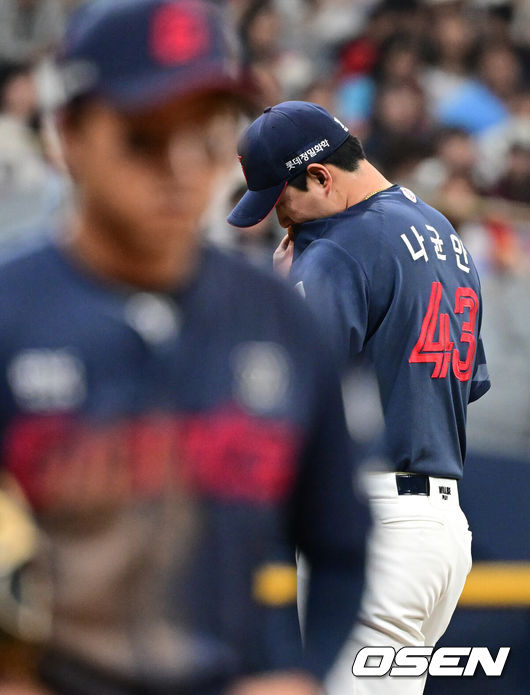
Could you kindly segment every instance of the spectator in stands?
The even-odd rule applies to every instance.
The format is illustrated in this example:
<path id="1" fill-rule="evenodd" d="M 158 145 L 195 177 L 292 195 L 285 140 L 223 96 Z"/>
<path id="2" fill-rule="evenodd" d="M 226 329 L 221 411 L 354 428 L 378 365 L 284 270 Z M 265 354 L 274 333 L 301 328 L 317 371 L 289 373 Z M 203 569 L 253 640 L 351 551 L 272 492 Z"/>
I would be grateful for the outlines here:
<path id="1" fill-rule="evenodd" d="M 270 0 L 255 0 L 250 2 L 240 21 L 240 33 L 242 38 L 244 57 L 248 63 L 273 60 L 279 52 L 278 40 L 282 29 L 279 15 L 275 8 L 274 3 Z"/>
<path id="2" fill-rule="evenodd" d="M 463 85 L 469 78 L 470 59 L 475 39 L 475 29 L 465 18 L 462 13 L 454 12 L 439 14 L 435 14 L 431 26 L 430 40 L 433 53 L 432 64 L 425 77 L 425 87 L 429 101 L 433 106 L 435 112 L 451 93 Z"/>
<path id="3" fill-rule="evenodd" d="M 41 126 L 38 109 L 37 89 L 31 67 L 23 63 L 2 63 L 0 67 L 0 245 L 34 233 L 47 225 L 62 203 L 65 190 L 65 180 L 46 162 L 41 145 Z"/>
<path id="4" fill-rule="evenodd" d="M 477 149 L 475 141 L 467 131 L 458 127 L 447 127 L 439 131 L 435 139 L 435 147 L 433 155 L 423 160 L 412 173 L 409 184 L 421 195 L 427 196 L 436 194 L 446 181 L 457 176 L 462 176 L 474 183 L 478 183 L 478 178 L 476 173 Z"/>
<path id="5" fill-rule="evenodd" d="M 42 184 L 42 170 L 43 166 L 36 131 L 32 128 L 37 111 L 37 100 L 36 89 L 31 70 L 28 65 L 15 63 L 0 64 L 0 195 L 5 194 L 11 195 L 16 191 L 34 185 Z"/>
<path id="6" fill-rule="evenodd" d="M 390 85 L 381 86 L 376 97 L 370 133 L 364 144 L 367 157 L 375 162 L 389 175 L 388 166 L 406 160 L 407 168 L 413 167 L 429 153 L 432 136 L 431 124 L 426 112 L 424 93 L 420 87 L 412 84 Z"/>
<path id="7" fill-rule="evenodd" d="M 484 132 L 479 139 L 478 144 L 479 159 L 478 163 L 481 179 L 485 181 L 493 191 L 494 186 L 505 174 L 510 149 L 517 143 L 522 143 L 530 148 L 530 88 L 528 87 L 519 91 L 512 101 L 512 110 L 509 118 L 501 124 Z"/>
<path id="8" fill-rule="evenodd" d="M 472 56 L 479 39 L 477 23 L 471 22 L 464 12 L 451 11 L 435 15 L 433 25 L 432 39 L 435 52 L 433 67 L 426 71 L 424 77 L 424 86 L 432 114 L 437 121 L 443 124 L 460 126 L 473 133 L 478 133 L 505 120 L 508 115 L 507 109 L 502 100 L 484 84 L 477 80 L 471 71 Z"/>
<path id="9" fill-rule="evenodd" d="M 270 103 L 280 101 L 285 93 L 290 94 L 311 80 L 313 67 L 307 53 L 299 50 L 299 30 L 294 37 L 289 34 L 285 19 L 281 13 L 280 5 L 272 0 L 252 0 L 244 10 L 239 21 L 239 28 L 243 49 L 243 56 L 255 78 L 268 96 L 275 97 Z M 276 86 L 277 94 L 273 93 Z"/>
<path id="10" fill-rule="evenodd" d="M 0 0 L 0 59 L 19 61 L 36 60 L 52 50 L 57 44 L 62 35 L 64 24 L 64 11 L 60 0 Z"/>
<path id="11" fill-rule="evenodd" d="M 530 144 L 525 142 L 516 142 L 511 147 L 509 151 L 506 170 L 504 174 L 497 184 L 491 189 L 490 193 L 499 197 L 514 201 L 530 204 Z"/>
<path id="12" fill-rule="evenodd" d="M 423 56 L 424 50 L 421 41 L 411 35 L 396 34 L 382 47 L 380 58 L 375 70 L 378 81 L 382 84 L 405 84 L 409 83 L 420 84 L 423 65 Z"/>
<path id="13" fill-rule="evenodd" d="M 502 100 L 509 107 L 521 85 L 522 71 L 518 56 L 511 46 L 502 43 L 485 45 L 480 54 L 477 63 L 477 72 L 479 77 L 492 93 Z"/>
<path id="14" fill-rule="evenodd" d="M 8 114 L 17 120 L 28 125 L 34 120 L 37 112 L 37 92 L 30 64 L 5 62 L 0 64 L 0 108 L 3 114 Z"/>

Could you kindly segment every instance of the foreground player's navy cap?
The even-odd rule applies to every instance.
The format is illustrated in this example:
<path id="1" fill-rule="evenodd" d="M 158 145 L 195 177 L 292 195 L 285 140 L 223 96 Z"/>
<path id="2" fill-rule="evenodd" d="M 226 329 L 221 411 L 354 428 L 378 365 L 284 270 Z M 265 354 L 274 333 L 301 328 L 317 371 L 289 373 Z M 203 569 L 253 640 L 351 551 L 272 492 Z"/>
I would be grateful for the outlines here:
<path id="1" fill-rule="evenodd" d="M 325 160 L 344 143 L 349 135 L 348 129 L 337 119 L 322 107 L 314 103 L 299 101 L 288 101 L 265 109 L 264 113 L 248 127 L 238 142 L 238 154 L 249 189 L 229 215 L 228 222 L 235 227 L 249 227 L 263 220 L 275 206 L 289 182 L 307 168 L 308 164 Z"/>
<path id="2" fill-rule="evenodd" d="M 220 10 L 204 0 L 96 0 L 81 6 L 71 17 L 58 58 L 65 94 L 65 102 L 79 95 L 92 95 L 102 98 L 113 106 L 126 110 L 138 110 L 160 104 L 180 96 L 206 91 L 241 92 L 245 87 L 235 56 L 234 43 Z"/>

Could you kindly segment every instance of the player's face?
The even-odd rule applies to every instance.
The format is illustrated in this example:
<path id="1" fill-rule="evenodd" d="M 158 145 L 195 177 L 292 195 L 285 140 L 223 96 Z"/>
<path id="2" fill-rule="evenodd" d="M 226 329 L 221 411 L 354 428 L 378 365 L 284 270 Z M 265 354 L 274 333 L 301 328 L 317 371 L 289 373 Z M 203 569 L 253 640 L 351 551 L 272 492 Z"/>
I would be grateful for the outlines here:
<path id="1" fill-rule="evenodd" d="M 101 228 L 108 230 L 126 246 L 141 252 L 158 252 L 171 244 L 182 242 L 194 235 L 211 198 L 212 188 L 225 162 L 232 162 L 231 152 L 225 151 L 234 146 L 233 119 L 226 106 L 205 97 L 180 103 L 177 108 L 127 117 L 100 103 L 91 104 L 75 126 L 66 127 L 66 155 L 80 190 L 80 203 Z"/>
<path id="2" fill-rule="evenodd" d="M 327 216 L 335 211 L 330 206 L 329 198 L 325 195 L 322 187 L 309 176 L 307 180 L 308 187 L 308 191 L 302 191 L 290 185 L 287 186 L 276 206 L 276 211 L 279 223 L 282 227 L 287 228 L 294 225 Z"/>

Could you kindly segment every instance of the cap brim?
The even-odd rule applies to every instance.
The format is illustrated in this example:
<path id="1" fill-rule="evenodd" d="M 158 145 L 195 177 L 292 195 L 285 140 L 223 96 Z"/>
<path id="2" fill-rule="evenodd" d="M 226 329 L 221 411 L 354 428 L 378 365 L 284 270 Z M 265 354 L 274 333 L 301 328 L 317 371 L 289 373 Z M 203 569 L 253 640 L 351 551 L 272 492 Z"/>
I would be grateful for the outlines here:
<path id="1" fill-rule="evenodd" d="M 228 223 L 233 226 L 245 228 L 257 224 L 267 217 L 277 204 L 286 187 L 288 182 L 285 181 L 272 187 L 256 191 L 249 190 L 246 192 L 227 218 Z"/>
<path id="2" fill-rule="evenodd" d="M 139 111 L 158 106 L 176 99 L 204 93 L 225 93 L 240 99 L 244 108 L 253 102 L 254 95 L 251 82 L 244 78 L 231 78 L 222 73 L 216 72 L 215 65 L 209 74 L 202 74 L 183 80 L 176 77 L 167 76 L 157 81 L 151 79 L 144 81 L 140 79 L 130 85 L 121 84 L 112 86 L 105 96 L 118 108 L 129 111 Z"/>
<path id="3" fill-rule="evenodd" d="M 115 108 L 122 111 L 134 113 L 156 108 L 179 99 L 198 94 L 209 93 L 226 94 L 234 98 L 243 110 L 252 112 L 256 107 L 259 95 L 255 82 L 248 73 L 231 75 L 215 62 L 196 71 L 191 71 L 184 77 L 177 72 L 161 74 L 154 78 L 152 74 L 137 75 L 133 81 L 122 79 L 101 85 L 82 79 L 76 81 L 75 77 L 68 77 L 68 67 L 63 66 L 63 76 L 62 85 L 63 97 L 57 105 L 63 105 L 78 96 L 86 95 L 101 98 Z"/>

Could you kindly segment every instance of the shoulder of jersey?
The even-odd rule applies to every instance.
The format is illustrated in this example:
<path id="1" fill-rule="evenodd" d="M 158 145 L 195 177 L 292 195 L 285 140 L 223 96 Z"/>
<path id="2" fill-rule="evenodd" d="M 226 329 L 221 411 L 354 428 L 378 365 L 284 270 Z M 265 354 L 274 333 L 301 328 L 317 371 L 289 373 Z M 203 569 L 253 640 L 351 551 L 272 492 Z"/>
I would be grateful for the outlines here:
<path id="1" fill-rule="evenodd" d="M 403 186 L 399 186 L 398 189 L 394 190 L 393 193 L 400 194 L 407 200 L 415 204 L 424 202 L 419 198 L 417 197 L 415 193 L 411 190 Z M 398 198 L 399 200 L 399 195 Z"/>
<path id="2" fill-rule="evenodd" d="M 340 246 L 359 260 L 365 254 L 372 256 L 383 253 L 386 247 L 384 240 L 393 240 L 401 215 L 406 222 L 409 215 L 420 207 L 424 207 L 425 203 L 409 189 L 404 187 L 393 186 L 391 190 L 386 191 L 369 205 L 361 205 L 355 206 L 336 216 L 329 219 L 325 237 Z M 353 229 L 362 233 L 352 233 Z"/>
<path id="3" fill-rule="evenodd" d="M 33 281 L 40 276 L 44 267 L 45 261 L 50 255 L 52 244 L 49 239 L 41 239 L 28 242 L 17 243 L 7 249 L 3 250 L 0 260 L 0 287 L 4 290 L 12 284 L 14 289 L 20 289 Z"/>
<path id="4" fill-rule="evenodd" d="M 352 209 L 352 214 L 357 217 L 356 224 L 362 224 L 364 229 L 369 229 L 374 232 L 387 232 L 392 233 L 396 222 L 401 215 L 405 218 L 419 208 L 425 208 L 425 203 L 411 190 L 403 186 L 399 186 L 383 192 L 370 206 L 360 206 L 358 210 Z"/>

